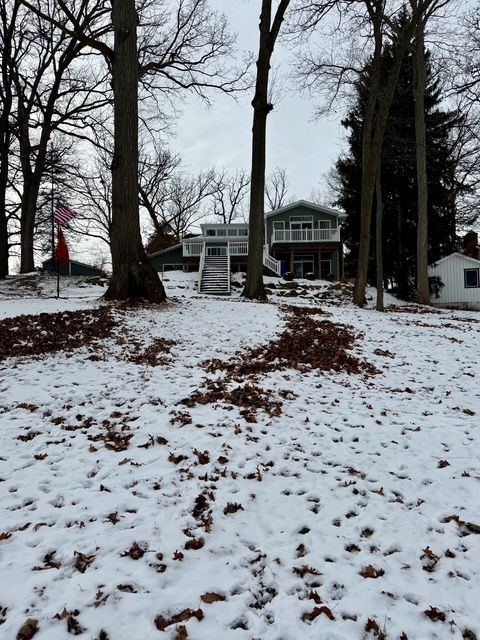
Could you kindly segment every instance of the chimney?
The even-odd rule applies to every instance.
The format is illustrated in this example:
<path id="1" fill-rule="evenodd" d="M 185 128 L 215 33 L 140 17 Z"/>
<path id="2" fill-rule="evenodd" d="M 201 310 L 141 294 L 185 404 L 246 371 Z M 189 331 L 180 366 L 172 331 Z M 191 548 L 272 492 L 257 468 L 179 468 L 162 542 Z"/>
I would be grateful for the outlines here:
<path id="1" fill-rule="evenodd" d="M 478 244 L 478 234 L 474 231 L 470 231 L 466 233 L 463 239 L 463 243 L 464 251 L 465 255 L 476 259 L 480 259 L 480 248 Z"/>

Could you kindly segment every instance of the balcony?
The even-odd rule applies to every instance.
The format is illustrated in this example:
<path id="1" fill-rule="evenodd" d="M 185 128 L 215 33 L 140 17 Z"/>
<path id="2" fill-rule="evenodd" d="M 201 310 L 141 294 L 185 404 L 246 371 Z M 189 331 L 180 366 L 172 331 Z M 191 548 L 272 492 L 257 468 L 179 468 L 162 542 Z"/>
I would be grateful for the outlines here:
<path id="1" fill-rule="evenodd" d="M 274 230 L 271 239 L 271 244 L 280 243 L 295 243 L 330 242 L 340 242 L 340 228 L 334 229 L 305 229 L 283 230 Z"/>
<path id="2" fill-rule="evenodd" d="M 221 247 L 228 248 L 230 256 L 246 256 L 248 253 L 248 242 L 246 241 L 236 242 L 228 241 L 224 238 L 220 238 L 215 242 L 208 242 L 208 243 L 196 241 L 183 241 L 183 256 L 188 257 L 200 257 L 205 246 L 206 248 L 207 256 L 209 254 L 208 247 L 214 247 L 216 248 Z"/>

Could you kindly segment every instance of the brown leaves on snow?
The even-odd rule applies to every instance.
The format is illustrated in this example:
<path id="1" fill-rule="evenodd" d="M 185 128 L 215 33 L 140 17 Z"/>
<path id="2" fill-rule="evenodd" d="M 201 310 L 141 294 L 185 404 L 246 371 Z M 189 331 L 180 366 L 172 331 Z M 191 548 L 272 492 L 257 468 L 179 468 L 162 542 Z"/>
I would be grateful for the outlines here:
<path id="1" fill-rule="evenodd" d="M 33 618 L 29 618 L 21 627 L 17 633 L 16 640 L 31 640 L 38 631 L 39 630 L 38 625 L 38 621 Z"/>
<path id="2" fill-rule="evenodd" d="M 366 579 L 370 578 L 372 579 L 376 579 L 384 575 L 385 571 L 382 569 L 378 569 L 372 566 L 373 565 L 367 565 L 369 566 L 363 568 L 360 573 L 360 575 Z"/>
<path id="3" fill-rule="evenodd" d="M 35 357 L 58 352 L 69 352 L 75 349 L 89 345 L 96 341 L 102 340 L 110 336 L 117 324 L 109 307 L 102 307 L 97 309 L 78 311 L 68 311 L 56 313 L 43 313 L 36 315 L 24 315 L 5 319 L 0 322 L 0 361 L 10 357 L 28 356 Z"/>
<path id="4" fill-rule="evenodd" d="M 76 569 L 81 573 L 85 573 L 88 568 L 94 561 L 96 556 L 94 555 L 86 555 L 80 552 L 75 552 L 76 559 L 75 564 Z"/>
<path id="5" fill-rule="evenodd" d="M 212 360 L 206 362 L 204 366 L 209 373 L 224 372 L 223 379 L 206 381 L 207 392 L 197 391 L 183 401 L 184 406 L 192 407 L 198 404 L 211 404 L 221 401 L 234 406 L 241 407 L 241 413 L 248 422 L 256 422 L 255 414 L 260 410 L 272 416 L 280 415 L 283 405 L 281 401 L 276 401 L 269 390 L 263 389 L 256 384 L 258 377 L 276 371 L 291 369 L 306 372 L 314 370 L 373 375 L 378 373 L 374 366 L 359 359 L 348 351 L 352 349 L 357 337 L 348 327 L 335 324 L 327 320 L 318 320 L 314 316 L 323 313 L 319 308 L 305 308 L 285 306 L 283 310 L 288 314 L 285 330 L 268 343 L 236 354 L 235 358 L 228 361 Z M 242 384 L 231 389 L 231 382 Z"/>
<path id="6" fill-rule="evenodd" d="M 225 596 L 223 596 L 217 593 L 212 592 L 208 592 L 202 595 L 201 594 L 201 599 L 204 603 L 209 604 L 211 604 L 216 602 L 225 601 Z"/>
<path id="7" fill-rule="evenodd" d="M 169 619 L 159 615 L 155 619 L 155 624 L 156 628 L 160 631 L 164 631 L 167 627 L 178 623 L 187 621 L 193 617 L 200 621 L 204 618 L 204 614 L 201 609 L 193 610 L 188 608 L 173 616 Z"/>
<path id="8" fill-rule="evenodd" d="M 461 536 L 466 536 L 470 534 L 480 534 L 480 525 L 466 521 L 462 520 L 458 515 L 452 515 L 444 518 L 442 522 L 447 523 L 454 521 L 459 525 Z"/>

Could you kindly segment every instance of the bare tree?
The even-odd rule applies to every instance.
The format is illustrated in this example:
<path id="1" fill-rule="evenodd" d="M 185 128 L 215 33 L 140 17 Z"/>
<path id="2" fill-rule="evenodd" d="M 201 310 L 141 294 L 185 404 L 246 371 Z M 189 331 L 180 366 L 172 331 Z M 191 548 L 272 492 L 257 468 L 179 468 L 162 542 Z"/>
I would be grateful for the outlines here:
<path id="1" fill-rule="evenodd" d="M 18 32 L 18 22 L 19 0 L 0 0 L 0 64 L 1 70 L 0 93 L 0 220 L 0 278 L 4 278 L 8 273 L 9 246 L 7 206 L 6 202 L 9 171 L 9 152 L 13 131 L 12 115 L 13 107 L 13 91 L 12 68 L 16 65 L 19 52 L 15 39 Z"/>
<path id="2" fill-rule="evenodd" d="M 17 125 L 23 185 L 20 226 L 21 240 L 21 272 L 28 272 L 34 269 L 34 235 L 38 197 L 41 183 L 45 172 L 48 147 L 52 134 L 63 124 L 84 118 L 88 111 L 106 103 L 106 98 L 103 91 L 103 80 L 90 72 L 90 65 L 81 66 L 79 60 L 85 46 L 74 35 L 66 37 L 52 26 L 51 22 L 38 15 L 28 15 L 29 28 L 24 31 L 23 38 L 27 43 L 22 62 L 13 69 L 13 80 L 15 85 L 17 104 Z M 55 3 L 48 2 L 44 4 L 52 20 L 60 20 L 63 14 L 55 8 Z"/>
<path id="3" fill-rule="evenodd" d="M 65 34 L 73 35 L 84 45 L 103 54 L 112 75 L 114 114 L 114 159 L 112 165 L 112 225 L 111 230 L 112 276 L 106 297 L 116 299 L 143 298 L 156 302 L 165 300 L 165 291 L 143 248 L 140 231 L 138 191 L 138 102 L 139 82 L 154 101 L 159 94 L 173 100 L 181 89 L 194 92 L 205 98 L 209 89 L 217 89 L 226 93 L 233 93 L 244 88 L 245 68 L 233 71 L 223 62 L 232 52 L 233 39 L 227 28 L 225 19 L 209 10 L 207 0 L 178 0 L 176 13 L 169 11 L 165 6 L 146 0 L 141 5 L 137 14 L 135 0 L 86 0 L 69 2 L 58 0 L 58 4 L 66 19 L 65 23 L 50 20 Z M 96 33 L 84 28 L 83 17 L 96 14 L 104 19 L 103 30 Z M 24 4 L 39 15 L 45 17 L 40 0 L 23 0 Z M 113 49 L 109 35 L 113 28 L 114 36 Z M 137 30 L 140 24 L 140 36 L 137 42 Z"/>
<path id="4" fill-rule="evenodd" d="M 164 213 L 164 231 L 174 236 L 178 242 L 191 227 L 205 217 L 206 213 L 204 206 L 215 191 L 215 186 L 213 181 L 214 175 L 213 169 L 200 173 L 196 176 L 191 177 L 180 174 L 175 175 L 170 182 L 168 198 Z"/>
<path id="5" fill-rule="evenodd" d="M 262 4 L 259 27 L 260 35 L 255 93 L 252 103 L 254 112 L 252 134 L 252 156 L 250 198 L 248 255 L 246 283 L 242 295 L 250 299 L 267 300 L 263 281 L 264 210 L 265 186 L 266 148 L 266 128 L 267 118 L 273 107 L 268 98 L 269 76 L 271 65 L 271 59 L 279 32 L 290 0 L 280 0 L 274 15 L 272 17 L 272 0 L 262 0 Z"/>
<path id="6" fill-rule="evenodd" d="M 219 172 L 215 172 L 212 182 L 212 192 L 211 196 L 212 208 L 211 214 L 217 219 L 225 224 L 229 224 L 233 222 L 244 214 L 243 206 L 250 184 L 250 176 L 243 170 L 238 171 L 234 174 L 230 174 L 224 169 Z"/>
<path id="7" fill-rule="evenodd" d="M 266 182 L 265 195 L 268 206 L 273 211 L 287 204 L 288 190 L 288 182 L 285 168 L 276 167 L 274 171 L 269 175 Z"/>

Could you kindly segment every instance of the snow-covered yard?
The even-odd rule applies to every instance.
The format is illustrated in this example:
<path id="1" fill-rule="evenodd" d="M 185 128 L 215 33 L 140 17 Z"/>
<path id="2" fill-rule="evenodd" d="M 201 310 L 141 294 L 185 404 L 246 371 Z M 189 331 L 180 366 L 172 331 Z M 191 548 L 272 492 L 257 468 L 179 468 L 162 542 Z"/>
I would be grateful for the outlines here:
<path id="1" fill-rule="evenodd" d="M 237 297 L 218 299 L 195 295 L 194 274 L 168 274 L 169 303 L 161 307 L 115 309 L 113 333 L 100 341 L 38 357 L 7 357 L 0 362 L 0 638 L 14 639 L 28 618 L 36 640 L 60 640 L 75 634 L 95 640 L 315 640 L 480 638 L 479 594 L 480 590 L 480 315 L 470 312 L 413 313 L 416 308 L 398 307 L 383 314 L 307 295 L 291 300 L 272 294 L 270 304 L 247 303 Z M 214 359 L 229 364 L 236 353 L 246 355 L 284 331 L 290 313 L 283 305 L 316 306 L 331 315 L 307 317 L 351 327 L 356 339 L 350 354 L 376 368 L 379 373 L 283 369 L 258 374 L 255 383 L 279 411 L 248 410 L 222 401 L 190 402 L 226 374 L 202 363 Z M 60 300 L 51 299 L 54 280 L 21 286 L 5 283 L 0 290 L 0 321 L 23 314 L 98 309 L 102 287 L 65 285 Z M 227 382 L 229 390 L 247 384 L 236 372 Z"/>

